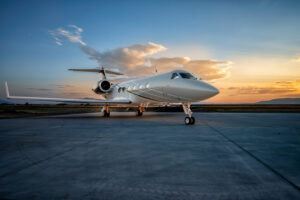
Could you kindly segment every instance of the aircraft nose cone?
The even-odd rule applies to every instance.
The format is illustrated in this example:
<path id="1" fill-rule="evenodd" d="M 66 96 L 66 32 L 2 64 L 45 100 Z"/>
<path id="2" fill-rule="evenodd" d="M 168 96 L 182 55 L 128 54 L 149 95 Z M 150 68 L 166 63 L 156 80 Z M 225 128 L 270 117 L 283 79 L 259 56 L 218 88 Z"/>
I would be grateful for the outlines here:
<path id="1" fill-rule="evenodd" d="M 219 90 L 215 87 L 208 83 L 204 81 L 197 81 L 199 82 L 195 82 L 194 89 L 195 93 L 194 94 L 196 99 L 202 100 L 205 99 L 212 97 L 218 94 L 219 92 Z"/>
<path id="2" fill-rule="evenodd" d="M 211 84 L 211 88 L 209 90 L 212 95 L 213 96 L 219 94 L 219 90 L 213 86 Z"/>
<path id="3" fill-rule="evenodd" d="M 219 92 L 219 90 L 213 86 L 207 83 L 206 84 L 201 86 L 203 87 L 199 90 L 203 90 L 201 91 L 204 92 L 208 95 L 207 96 L 211 97 L 217 95 Z"/>

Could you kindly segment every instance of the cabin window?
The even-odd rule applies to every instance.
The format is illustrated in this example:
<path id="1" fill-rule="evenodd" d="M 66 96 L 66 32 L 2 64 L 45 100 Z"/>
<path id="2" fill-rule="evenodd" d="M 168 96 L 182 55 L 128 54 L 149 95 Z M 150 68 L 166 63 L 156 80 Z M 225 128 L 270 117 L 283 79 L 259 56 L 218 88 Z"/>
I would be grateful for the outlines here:
<path id="1" fill-rule="evenodd" d="M 179 78 L 179 75 L 177 73 L 173 73 L 171 77 L 171 79 L 175 79 Z"/>
<path id="2" fill-rule="evenodd" d="M 189 73 L 179 73 L 182 78 L 187 79 L 198 79 L 196 77 Z"/>
<path id="3" fill-rule="evenodd" d="M 119 87 L 118 90 L 119 93 L 123 92 L 127 89 L 124 87 Z"/>

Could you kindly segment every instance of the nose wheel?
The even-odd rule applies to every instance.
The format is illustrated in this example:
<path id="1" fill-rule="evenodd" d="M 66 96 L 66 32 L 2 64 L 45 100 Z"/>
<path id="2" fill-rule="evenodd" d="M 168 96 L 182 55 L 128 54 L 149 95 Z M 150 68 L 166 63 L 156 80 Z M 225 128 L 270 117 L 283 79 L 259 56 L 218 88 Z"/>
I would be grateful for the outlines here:
<path id="1" fill-rule="evenodd" d="M 185 124 L 187 125 L 191 125 L 195 124 L 195 119 L 196 118 L 192 117 L 192 112 L 190 108 L 191 104 L 190 102 L 186 103 L 182 103 L 183 109 L 186 115 L 187 115 L 184 120 Z"/>

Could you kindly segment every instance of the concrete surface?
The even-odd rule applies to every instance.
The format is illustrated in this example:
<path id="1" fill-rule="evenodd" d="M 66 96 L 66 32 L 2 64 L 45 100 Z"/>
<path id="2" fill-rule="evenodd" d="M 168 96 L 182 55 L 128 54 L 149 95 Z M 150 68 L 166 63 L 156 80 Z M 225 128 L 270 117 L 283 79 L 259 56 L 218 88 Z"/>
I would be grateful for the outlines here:
<path id="1" fill-rule="evenodd" d="M 183 113 L 147 113 L 141 118 L 135 117 L 133 113 L 111 113 L 111 119 L 101 118 L 100 112 L 92 114 L 84 114 L 0 120 L 0 199 L 7 199 L 187 199 L 300 199 L 300 114 L 210 113 L 194 113 L 197 123 L 193 126 L 183 125 Z"/>

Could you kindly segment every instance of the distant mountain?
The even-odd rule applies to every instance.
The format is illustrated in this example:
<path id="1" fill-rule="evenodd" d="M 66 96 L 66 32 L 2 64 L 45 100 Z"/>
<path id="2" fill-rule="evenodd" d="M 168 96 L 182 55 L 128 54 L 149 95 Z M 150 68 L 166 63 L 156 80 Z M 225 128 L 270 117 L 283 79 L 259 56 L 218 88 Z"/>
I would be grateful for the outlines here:
<path id="1" fill-rule="evenodd" d="M 257 102 L 257 104 L 300 104 L 300 98 L 277 98 L 279 99 L 274 99 L 270 100 Z"/>

